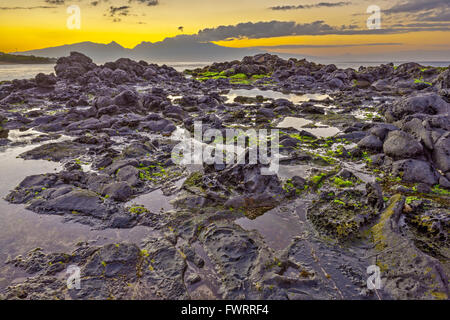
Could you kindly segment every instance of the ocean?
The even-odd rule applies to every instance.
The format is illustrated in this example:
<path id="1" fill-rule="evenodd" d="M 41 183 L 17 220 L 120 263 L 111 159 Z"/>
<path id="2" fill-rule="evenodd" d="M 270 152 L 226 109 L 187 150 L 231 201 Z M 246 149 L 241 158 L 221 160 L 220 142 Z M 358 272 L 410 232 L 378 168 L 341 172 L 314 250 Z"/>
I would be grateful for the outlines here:
<path id="1" fill-rule="evenodd" d="M 35 77 L 36 74 L 40 73 L 44 73 L 48 74 L 49 73 L 54 72 L 54 64 L 0 64 L 0 81 L 10 80 L 17 79 L 27 79 Z"/>
<path id="2" fill-rule="evenodd" d="M 0 81 L 19 79 L 27 79 L 34 78 L 37 73 L 44 73 L 46 74 L 54 72 L 54 64 L 48 64 L 0 64 Z M 167 62 L 166 65 L 174 67 L 178 71 L 183 71 L 186 69 L 193 69 L 206 66 L 212 62 Z M 336 62 L 336 66 L 340 68 L 353 68 L 357 70 L 360 66 L 377 66 L 386 62 Z M 442 67 L 447 67 L 450 65 L 450 61 L 427 61 L 419 63 L 425 66 Z M 157 63 L 161 65 L 165 63 Z M 394 63 L 397 65 L 401 63 Z"/>

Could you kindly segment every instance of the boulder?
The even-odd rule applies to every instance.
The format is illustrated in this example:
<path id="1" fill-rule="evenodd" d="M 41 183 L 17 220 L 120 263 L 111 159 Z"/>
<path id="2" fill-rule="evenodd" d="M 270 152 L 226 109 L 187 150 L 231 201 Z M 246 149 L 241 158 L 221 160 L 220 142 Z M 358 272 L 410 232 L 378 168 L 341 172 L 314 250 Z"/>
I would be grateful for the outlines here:
<path id="1" fill-rule="evenodd" d="M 434 147 L 433 154 L 432 152 L 432 157 L 434 162 L 437 167 L 438 168 L 444 172 L 446 172 L 450 171 L 450 134 L 446 134 L 437 141 Z"/>
<path id="2" fill-rule="evenodd" d="M 403 130 L 411 134 L 412 135 L 426 147 L 431 150 L 433 149 L 433 145 L 432 132 L 429 130 L 427 130 L 423 123 L 420 119 L 416 118 L 404 123 L 402 127 Z"/>
<path id="3" fill-rule="evenodd" d="M 136 186 L 140 184 L 141 182 L 139 178 L 139 170 L 131 165 L 127 165 L 119 170 L 117 173 L 117 179 L 121 181 L 127 182 L 128 184 L 132 186 Z"/>
<path id="4" fill-rule="evenodd" d="M 58 59 L 55 67 L 55 71 L 58 78 L 70 79 L 74 80 L 81 76 L 85 75 L 88 71 L 93 70 L 96 66 L 89 57 L 77 52 L 71 52 L 69 57 L 63 57 Z"/>
<path id="5" fill-rule="evenodd" d="M 390 89 L 390 85 L 388 81 L 383 79 L 373 82 L 372 87 L 376 89 L 374 90 L 381 91 L 386 91 Z"/>
<path id="6" fill-rule="evenodd" d="M 332 78 L 328 83 L 329 87 L 333 89 L 340 89 L 344 86 L 344 82 L 340 79 L 338 78 Z"/>
<path id="7" fill-rule="evenodd" d="M 93 105 L 98 109 L 104 108 L 114 104 L 113 100 L 110 97 L 106 96 L 100 96 L 94 99 Z"/>
<path id="8" fill-rule="evenodd" d="M 52 74 L 48 75 L 42 74 L 44 73 L 40 73 L 36 75 L 35 80 L 37 86 L 41 88 L 53 88 L 57 81 L 56 77 Z"/>
<path id="9" fill-rule="evenodd" d="M 378 124 L 371 128 L 369 131 L 371 134 L 376 136 L 383 141 L 384 141 L 389 132 L 392 131 L 398 130 L 399 129 L 395 126 L 391 124 L 386 124 L 382 123 L 384 124 Z"/>
<path id="10" fill-rule="evenodd" d="M 415 140 L 413 136 L 403 131 L 398 130 L 389 132 L 386 140 L 383 146 L 383 150 L 385 154 L 395 159 L 402 159 L 413 158 L 419 156 L 423 154 L 423 147 L 419 142 Z"/>
<path id="11" fill-rule="evenodd" d="M 122 182 L 114 183 L 109 184 L 102 188 L 101 192 L 103 196 L 108 196 L 113 199 L 117 201 L 124 202 L 128 200 L 133 194 L 133 190 L 129 184 L 123 181 Z"/>
<path id="12" fill-rule="evenodd" d="M 420 113 L 431 115 L 442 114 L 448 114 L 450 111 L 450 104 L 444 101 L 440 96 L 435 93 L 427 93 L 423 94 L 420 94 L 412 97 L 408 97 L 401 100 L 397 101 L 386 111 L 385 115 L 387 120 L 391 122 L 398 120 L 400 120 L 407 115 L 411 115 L 415 114 Z"/>
<path id="13" fill-rule="evenodd" d="M 113 101 L 114 104 L 120 106 L 133 106 L 137 105 L 139 100 L 138 95 L 134 92 L 130 90 L 125 90 L 115 97 Z"/>
<path id="14" fill-rule="evenodd" d="M 131 81 L 129 76 L 127 72 L 123 70 L 119 69 L 117 69 L 112 72 L 111 77 L 112 82 L 116 84 L 122 84 Z"/>
<path id="15" fill-rule="evenodd" d="M 358 142 L 358 147 L 362 149 L 366 149 L 375 151 L 379 151 L 383 149 L 383 142 L 376 136 L 371 134 L 367 136 Z"/>
<path id="16" fill-rule="evenodd" d="M 421 160 L 407 159 L 409 160 L 402 160 L 394 162 L 392 168 L 394 175 L 401 176 L 403 182 L 407 182 L 414 183 L 424 183 L 430 185 L 434 185 L 438 183 L 438 176 L 429 163 Z"/>

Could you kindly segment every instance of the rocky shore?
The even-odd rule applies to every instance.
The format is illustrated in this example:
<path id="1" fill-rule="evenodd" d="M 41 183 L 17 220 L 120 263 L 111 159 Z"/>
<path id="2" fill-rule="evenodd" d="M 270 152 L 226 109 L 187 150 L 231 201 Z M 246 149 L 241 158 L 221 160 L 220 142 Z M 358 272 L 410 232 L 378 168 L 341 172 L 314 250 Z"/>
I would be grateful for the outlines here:
<path id="1" fill-rule="evenodd" d="M 97 229 L 127 229 L 142 225 L 153 231 L 139 243 L 126 242 L 97 245 L 86 242 L 78 243 L 72 253 L 47 252 L 39 248 L 8 259 L 5 264 L 23 270 L 27 277 L 0 289 L 0 299 L 15 299 L 449 299 L 450 254 L 450 73 L 449 68 L 428 67 L 413 63 L 349 69 L 263 54 L 181 73 L 170 67 L 123 59 L 101 65 L 95 65 L 89 57 L 75 52 L 57 61 L 54 75 L 38 74 L 34 79 L 6 81 L 0 84 L 0 151 L 31 144 L 36 146 L 20 155 L 22 159 L 59 162 L 63 170 L 26 177 L 4 197 L 12 205 L 23 205 L 36 214 L 52 215 Z M 227 129 L 279 129 L 281 161 L 278 175 L 261 174 L 262 164 L 205 165 L 198 169 L 175 164 L 171 156 L 183 130 L 193 133 L 194 121 L 203 124 L 202 130 L 215 129 L 225 134 Z M 65 271 L 70 264 L 81 267 L 81 290 L 67 288 Z M 367 289 L 367 266 L 376 265 L 381 269 L 382 289 Z M 31 134 L 29 139 L 14 140 L 11 133 Z"/>

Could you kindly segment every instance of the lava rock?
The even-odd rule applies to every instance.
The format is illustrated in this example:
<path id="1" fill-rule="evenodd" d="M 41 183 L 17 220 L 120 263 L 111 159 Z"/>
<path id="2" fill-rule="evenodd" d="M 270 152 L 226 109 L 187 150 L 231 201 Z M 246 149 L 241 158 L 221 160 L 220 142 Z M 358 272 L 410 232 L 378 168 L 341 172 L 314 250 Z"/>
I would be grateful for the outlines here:
<path id="1" fill-rule="evenodd" d="M 419 156 L 423 154 L 423 146 L 419 142 L 415 140 L 413 136 L 403 131 L 398 130 L 389 132 L 386 140 L 383 146 L 383 150 L 385 154 L 395 159 L 402 159 L 413 158 Z"/>

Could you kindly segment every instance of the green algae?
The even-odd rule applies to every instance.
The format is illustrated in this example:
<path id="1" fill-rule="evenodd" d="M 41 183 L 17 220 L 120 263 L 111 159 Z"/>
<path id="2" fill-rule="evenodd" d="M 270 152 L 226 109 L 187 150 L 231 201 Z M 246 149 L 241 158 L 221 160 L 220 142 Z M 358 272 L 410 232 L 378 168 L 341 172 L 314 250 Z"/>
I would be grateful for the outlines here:
<path id="1" fill-rule="evenodd" d="M 388 245 L 386 242 L 386 238 L 384 232 L 385 227 L 387 223 L 394 214 L 395 213 L 395 209 L 398 204 L 403 198 L 401 194 L 396 194 L 390 199 L 390 203 L 387 209 L 382 213 L 379 221 L 376 225 L 371 228 L 372 239 L 375 244 L 375 248 L 380 251 L 384 250 Z"/>

